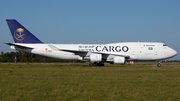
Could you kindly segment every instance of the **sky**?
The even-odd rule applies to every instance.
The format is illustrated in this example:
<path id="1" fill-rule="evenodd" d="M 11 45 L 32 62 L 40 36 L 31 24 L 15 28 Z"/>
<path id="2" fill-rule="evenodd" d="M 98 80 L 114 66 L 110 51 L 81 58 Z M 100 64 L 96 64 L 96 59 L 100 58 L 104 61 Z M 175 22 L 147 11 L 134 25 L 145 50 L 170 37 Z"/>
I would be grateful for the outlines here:
<path id="1" fill-rule="evenodd" d="M 0 52 L 10 52 L 12 51 L 8 45 L 4 44 L 4 42 L 14 42 L 7 24 L 5 19 L 15 19 L 19 22 L 44 43 L 72 44 L 102 44 L 122 42 L 161 42 L 165 43 L 170 47 L 177 51 L 179 54 L 170 60 L 180 60 L 180 5 L 180 0 L 35 0 L 27 0 L 29 1 L 21 0 L 1 0 L 0 3 Z"/>

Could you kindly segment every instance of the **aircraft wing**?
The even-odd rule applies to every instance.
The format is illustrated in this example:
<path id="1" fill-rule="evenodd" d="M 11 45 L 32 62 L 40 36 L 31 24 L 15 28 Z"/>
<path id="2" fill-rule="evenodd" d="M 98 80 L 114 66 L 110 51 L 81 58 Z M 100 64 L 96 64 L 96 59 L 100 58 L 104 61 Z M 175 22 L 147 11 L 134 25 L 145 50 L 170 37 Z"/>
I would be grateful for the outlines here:
<path id="1" fill-rule="evenodd" d="M 6 44 L 10 46 L 14 46 L 22 48 L 30 49 L 34 49 L 35 48 L 25 46 L 19 45 L 17 44 L 4 42 Z"/>
<path id="2" fill-rule="evenodd" d="M 63 51 L 75 53 L 77 55 L 90 53 L 88 51 L 81 51 L 77 50 L 65 49 L 60 49 L 52 45 L 48 45 L 52 50 Z M 107 53 L 95 52 L 91 52 L 91 53 L 95 53 L 105 55 L 111 55 L 124 57 L 129 58 L 131 57 L 129 55 L 125 55 L 111 54 Z"/>
<path id="3" fill-rule="evenodd" d="M 61 49 L 53 45 L 48 45 L 52 50 L 61 51 L 71 52 L 77 55 L 83 56 L 87 56 L 85 55 L 89 52 L 83 51 L 72 50 L 66 49 Z"/>

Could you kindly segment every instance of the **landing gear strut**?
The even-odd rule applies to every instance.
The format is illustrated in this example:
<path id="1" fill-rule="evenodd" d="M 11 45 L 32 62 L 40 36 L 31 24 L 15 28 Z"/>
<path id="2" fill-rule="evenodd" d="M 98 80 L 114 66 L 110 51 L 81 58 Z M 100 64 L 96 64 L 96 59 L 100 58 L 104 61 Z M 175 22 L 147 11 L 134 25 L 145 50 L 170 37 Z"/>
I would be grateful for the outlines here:
<path id="1" fill-rule="evenodd" d="M 158 67 L 162 67 L 161 66 L 162 61 L 159 61 L 157 65 Z"/>
<path id="2" fill-rule="evenodd" d="M 160 67 L 161 67 L 161 63 L 158 63 L 157 66 Z"/>

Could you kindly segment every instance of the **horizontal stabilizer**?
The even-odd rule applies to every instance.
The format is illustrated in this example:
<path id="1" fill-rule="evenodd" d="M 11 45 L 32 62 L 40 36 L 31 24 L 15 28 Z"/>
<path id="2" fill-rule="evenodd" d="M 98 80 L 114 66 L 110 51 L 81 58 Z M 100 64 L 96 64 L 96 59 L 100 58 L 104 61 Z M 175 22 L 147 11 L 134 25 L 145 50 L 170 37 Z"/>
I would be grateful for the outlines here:
<path id="1" fill-rule="evenodd" d="M 33 48 L 24 46 L 12 43 L 8 43 L 4 42 L 6 44 L 10 46 L 14 46 L 22 48 L 31 49 L 35 49 Z"/>

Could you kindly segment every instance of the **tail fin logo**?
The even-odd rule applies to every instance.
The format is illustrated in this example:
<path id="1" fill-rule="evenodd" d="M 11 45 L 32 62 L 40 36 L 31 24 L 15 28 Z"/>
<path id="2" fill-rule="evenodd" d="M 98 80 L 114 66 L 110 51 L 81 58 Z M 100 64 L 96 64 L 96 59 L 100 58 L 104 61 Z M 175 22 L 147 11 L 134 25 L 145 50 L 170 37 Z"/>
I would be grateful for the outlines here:
<path id="1" fill-rule="evenodd" d="M 14 33 L 15 40 L 16 39 L 20 41 L 24 40 L 25 38 L 25 34 L 23 34 L 24 30 L 23 28 L 18 28 Z"/>

